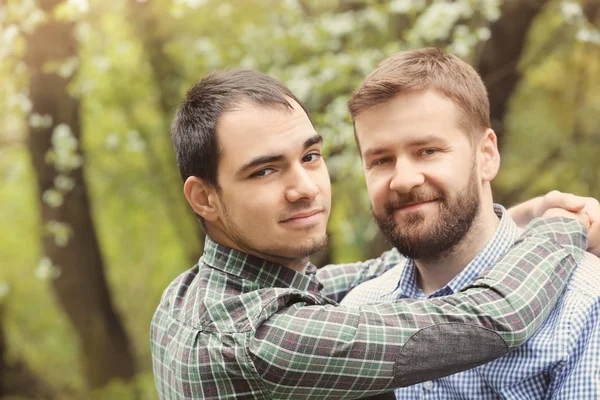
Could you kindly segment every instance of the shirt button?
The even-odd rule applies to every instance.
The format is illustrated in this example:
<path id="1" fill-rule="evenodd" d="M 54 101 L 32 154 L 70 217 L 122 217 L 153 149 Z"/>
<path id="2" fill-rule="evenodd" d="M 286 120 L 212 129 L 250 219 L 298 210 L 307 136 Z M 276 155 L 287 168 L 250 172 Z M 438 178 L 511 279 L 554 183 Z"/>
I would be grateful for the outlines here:
<path id="1" fill-rule="evenodd" d="M 429 390 L 433 389 L 434 384 L 433 383 L 432 381 L 427 381 L 423 383 L 423 387 L 424 389 L 429 391 Z"/>

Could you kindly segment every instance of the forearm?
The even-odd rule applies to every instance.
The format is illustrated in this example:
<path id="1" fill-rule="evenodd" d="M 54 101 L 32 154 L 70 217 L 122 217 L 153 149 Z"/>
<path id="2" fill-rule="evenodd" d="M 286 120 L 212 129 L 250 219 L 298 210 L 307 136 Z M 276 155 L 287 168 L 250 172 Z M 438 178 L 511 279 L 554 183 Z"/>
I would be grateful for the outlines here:
<path id="1" fill-rule="evenodd" d="M 511 207 L 507 210 L 512 218 L 519 227 L 525 227 L 528 223 L 534 219 L 534 211 L 539 204 L 542 200 L 542 197 L 535 197 Z"/>
<path id="2" fill-rule="evenodd" d="M 321 307 L 296 304 L 275 315 L 257 329 L 255 337 L 250 341 L 250 355 L 257 369 L 277 398 L 290 398 L 302 395 L 312 398 L 342 398 L 348 395 L 359 397 L 448 375 L 468 369 L 506 354 L 510 348 L 522 343 L 532 335 L 552 308 L 563 289 L 582 251 L 575 248 L 587 247 L 583 226 L 573 222 L 539 223 L 502 258 L 495 267 L 463 292 L 456 295 L 427 300 L 405 300 L 394 303 L 365 306 L 359 309 L 331 306 Z"/>

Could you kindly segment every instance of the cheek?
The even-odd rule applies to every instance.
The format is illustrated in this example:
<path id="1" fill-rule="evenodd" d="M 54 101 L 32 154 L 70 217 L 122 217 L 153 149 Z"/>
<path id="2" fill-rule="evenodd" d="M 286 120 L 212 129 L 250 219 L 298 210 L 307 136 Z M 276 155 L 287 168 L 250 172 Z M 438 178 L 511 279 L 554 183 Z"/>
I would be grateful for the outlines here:
<path id="1" fill-rule="evenodd" d="M 367 189 L 371 203 L 372 207 L 376 210 L 382 207 L 388 195 L 388 187 L 383 180 L 371 177 L 367 177 Z"/>
<path id="2" fill-rule="evenodd" d="M 315 178 L 322 192 L 327 192 L 328 194 L 331 190 L 331 183 L 329 174 L 325 163 L 323 161 L 322 167 L 317 170 Z"/>

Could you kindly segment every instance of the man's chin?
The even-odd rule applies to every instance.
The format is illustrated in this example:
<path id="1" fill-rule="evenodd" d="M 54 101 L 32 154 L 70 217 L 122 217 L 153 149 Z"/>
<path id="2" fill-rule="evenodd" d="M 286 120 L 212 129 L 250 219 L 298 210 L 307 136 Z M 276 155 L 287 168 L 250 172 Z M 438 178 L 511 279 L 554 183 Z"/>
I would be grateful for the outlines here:
<path id="1" fill-rule="evenodd" d="M 271 254 L 281 258 L 292 259 L 300 259 L 309 257 L 326 248 L 328 240 L 327 235 L 323 235 L 322 237 L 316 238 L 304 243 L 299 243 L 294 247 L 283 245 L 276 249 L 266 250 Z"/>

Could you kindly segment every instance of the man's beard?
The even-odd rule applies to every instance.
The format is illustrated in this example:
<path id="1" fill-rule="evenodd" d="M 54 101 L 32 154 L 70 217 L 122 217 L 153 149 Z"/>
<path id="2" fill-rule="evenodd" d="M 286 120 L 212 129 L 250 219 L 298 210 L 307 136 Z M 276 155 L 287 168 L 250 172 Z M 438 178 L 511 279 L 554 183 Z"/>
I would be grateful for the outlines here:
<path id="1" fill-rule="evenodd" d="M 287 245 L 273 246 L 267 246 L 262 248 L 258 248 L 249 237 L 243 234 L 241 229 L 239 229 L 237 223 L 233 220 L 228 212 L 224 202 L 221 199 L 224 213 L 224 217 L 227 222 L 228 234 L 231 239 L 242 249 L 247 253 L 256 255 L 266 260 L 273 261 L 284 264 L 310 257 L 314 254 L 322 250 L 327 246 L 328 240 L 328 236 L 325 232 L 322 237 L 317 238 L 311 243 L 303 246 L 293 243 Z M 300 209 L 309 207 L 297 207 Z"/>
<path id="2" fill-rule="evenodd" d="M 450 253 L 462 240 L 469 230 L 480 209 L 480 203 L 477 182 L 474 169 L 472 169 L 467 185 L 454 199 L 450 199 L 442 190 L 430 190 L 422 189 L 412 192 L 395 202 L 385 204 L 385 215 L 379 216 L 373 212 L 374 217 L 380 229 L 390 243 L 404 256 L 413 259 L 425 259 L 438 258 Z M 425 215 L 418 211 L 408 214 L 404 219 L 402 226 L 397 225 L 393 214 L 394 210 L 404 205 L 419 202 L 436 199 L 440 214 L 433 220 L 427 221 Z"/>

